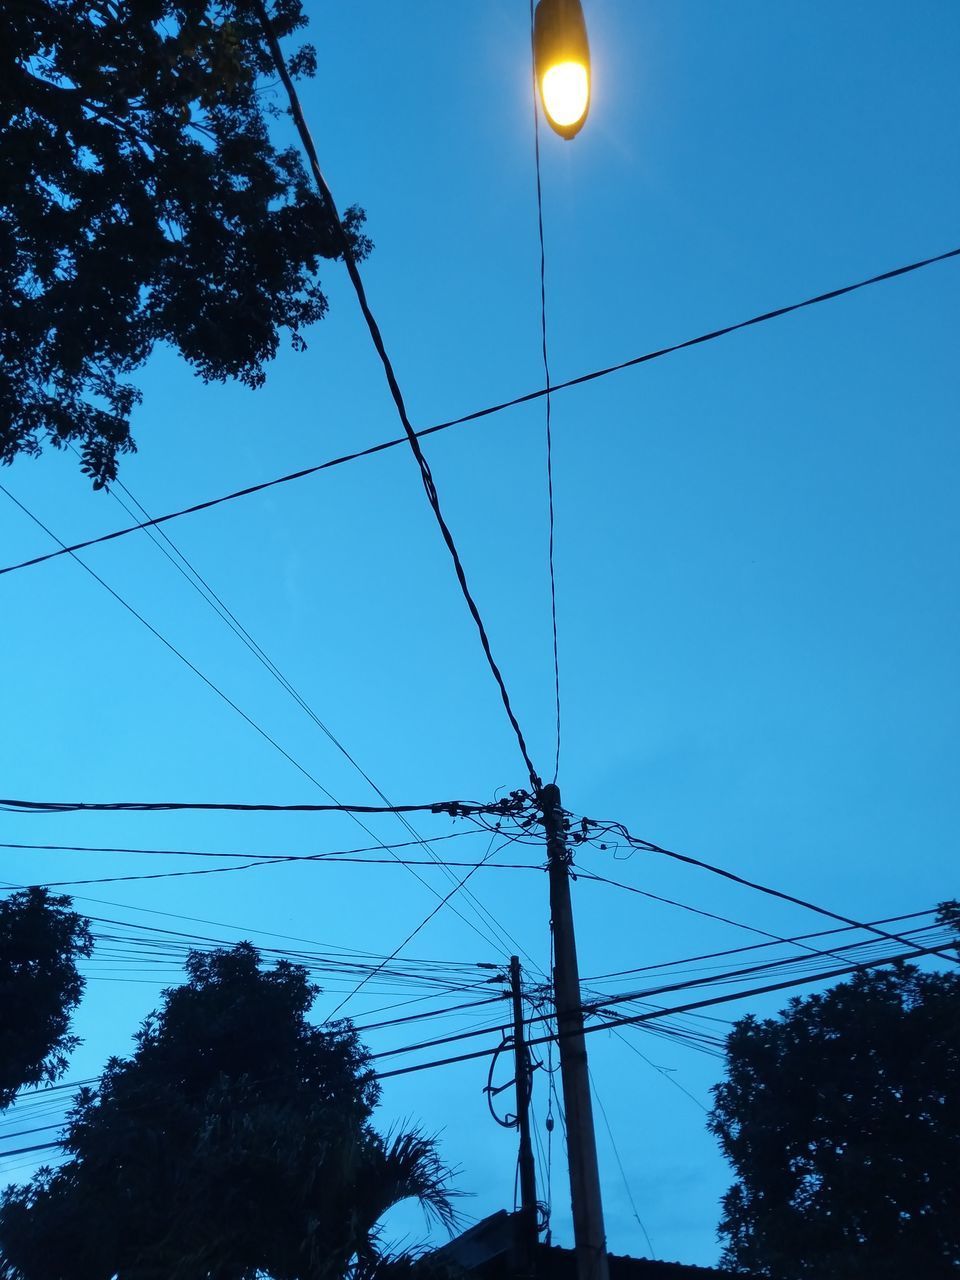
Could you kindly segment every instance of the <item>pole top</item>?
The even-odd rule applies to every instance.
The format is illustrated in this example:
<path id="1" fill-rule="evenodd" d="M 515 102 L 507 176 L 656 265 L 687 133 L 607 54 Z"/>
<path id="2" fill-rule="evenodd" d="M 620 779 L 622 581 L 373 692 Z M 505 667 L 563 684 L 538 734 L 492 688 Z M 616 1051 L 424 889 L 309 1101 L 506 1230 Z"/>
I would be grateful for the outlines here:
<path id="1" fill-rule="evenodd" d="M 542 786 L 540 790 L 540 796 L 544 809 L 560 807 L 561 799 L 559 787 L 554 783 L 549 783 Z"/>

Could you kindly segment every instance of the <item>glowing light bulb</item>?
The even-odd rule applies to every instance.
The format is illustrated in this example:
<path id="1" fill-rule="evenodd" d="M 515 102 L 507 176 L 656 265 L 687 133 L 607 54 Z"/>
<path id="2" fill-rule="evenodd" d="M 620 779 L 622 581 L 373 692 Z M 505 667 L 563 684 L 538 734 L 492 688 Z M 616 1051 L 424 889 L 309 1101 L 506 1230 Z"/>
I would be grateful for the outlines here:
<path id="1" fill-rule="evenodd" d="M 586 115 L 589 102 L 589 70 L 580 63 L 568 61 L 551 66 L 541 78 L 541 95 L 545 111 L 552 123 L 564 127 L 575 125 Z"/>

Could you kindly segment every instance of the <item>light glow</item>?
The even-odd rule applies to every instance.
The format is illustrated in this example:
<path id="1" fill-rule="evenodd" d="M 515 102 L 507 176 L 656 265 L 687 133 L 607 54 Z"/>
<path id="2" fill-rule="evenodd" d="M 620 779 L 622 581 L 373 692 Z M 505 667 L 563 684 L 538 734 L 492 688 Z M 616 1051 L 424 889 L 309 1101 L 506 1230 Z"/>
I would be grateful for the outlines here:
<path id="1" fill-rule="evenodd" d="M 583 118 L 587 110 L 589 99 L 589 78 L 586 66 L 578 62 L 566 61 L 550 66 L 541 79 L 541 91 L 544 108 L 552 123 L 563 128 L 573 126 Z"/>

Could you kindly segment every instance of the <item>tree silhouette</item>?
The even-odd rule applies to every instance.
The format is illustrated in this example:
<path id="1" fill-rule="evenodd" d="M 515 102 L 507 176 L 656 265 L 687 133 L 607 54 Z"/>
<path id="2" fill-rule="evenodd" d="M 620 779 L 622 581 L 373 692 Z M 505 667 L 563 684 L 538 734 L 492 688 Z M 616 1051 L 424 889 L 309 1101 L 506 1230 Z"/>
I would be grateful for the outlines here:
<path id="1" fill-rule="evenodd" d="M 141 396 L 128 377 L 160 342 L 177 349 L 204 380 L 234 378 L 258 386 L 285 330 L 298 350 L 304 347 L 303 329 L 323 317 L 328 305 L 315 276 L 320 259 L 341 255 L 335 224 L 308 181 L 295 149 L 273 147 L 268 130 L 270 116 L 280 116 L 269 84 L 273 68 L 250 0 L 10 0 L 0 8 L 0 152 L 4 173 L 0 202 L 0 460 L 9 463 L 20 453 L 38 454 L 46 440 L 59 448 L 76 441 L 84 469 L 98 488 L 116 476 L 117 455 L 133 448 L 129 415 Z M 274 0 L 271 17 L 279 37 L 305 26 L 300 0 Z M 345 228 L 358 257 L 369 252 L 360 209 L 345 214 Z M 317 57 L 308 45 L 289 58 L 293 74 L 313 74 Z"/>
<path id="2" fill-rule="evenodd" d="M 340 1280 L 384 1269 L 377 1224 L 388 1207 L 412 1195 L 449 1226 L 454 1219 L 445 1173 L 433 1142 L 414 1130 L 383 1138 L 369 1122 L 379 1091 L 366 1054 L 348 1022 L 316 1028 L 306 1018 L 316 992 L 302 968 L 283 961 L 265 971 L 250 943 L 229 950 L 190 954 L 187 984 L 165 993 L 163 1006 L 143 1023 L 132 1058 L 111 1060 L 97 1089 L 80 1095 L 64 1144 L 70 1158 L 57 1172 L 41 1171 L 27 1187 L 8 1190 L 0 1212 L 0 1275 L 6 1280 L 197 1280 L 205 1276 L 222 1280 Z"/>
<path id="3" fill-rule="evenodd" d="M 726 1079 L 716 1087 L 710 1125 L 738 1179 L 724 1197 L 720 1234 L 725 1241 L 724 1261 L 735 1269 L 791 1280 L 900 1280 L 913 1274 L 931 1280 L 960 1275 L 960 978 L 955 971 L 929 974 L 902 964 L 885 972 L 864 972 L 822 994 L 794 1000 L 778 1019 L 742 1018 L 728 1037 Z"/>
<path id="4" fill-rule="evenodd" d="M 13 894 L 0 902 L 0 1109 L 9 1106 L 20 1087 L 56 1080 L 65 1070 L 69 1054 L 79 1041 L 69 1033 L 70 1014 L 79 1002 L 85 984 L 77 969 L 77 959 L 91 953 L 92 942 L 87 921 L 70 910 L 70 898 L 51 895 L 44 889 L 31 889 Z"/>

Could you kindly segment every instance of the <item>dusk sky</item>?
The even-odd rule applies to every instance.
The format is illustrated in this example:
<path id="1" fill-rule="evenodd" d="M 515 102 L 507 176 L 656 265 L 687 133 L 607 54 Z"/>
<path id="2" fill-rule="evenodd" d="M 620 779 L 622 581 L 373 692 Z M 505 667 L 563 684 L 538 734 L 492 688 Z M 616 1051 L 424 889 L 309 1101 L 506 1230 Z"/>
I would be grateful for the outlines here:
<path id="1" fill-rule="evenodd" d="M 563 726 L 559 781 L 567 807 L 864 921 L 920 910 L 960 894 L 955 844 L 960 825 L 957 540 L 960 529 L 960 258 L 556 395 L 553 400 L 558 616 Z M 556 382 L 960 246 L 960 6 L 945 0 L 781 3 L 583 0 L 593 56 L 592 113 L 574 142 L 541 136 L 550 362 Z M 300 91 L 326 177 L 341 207 L 363 205 L 375 249 L 361 272 L 417 428 L 541 387 L 536 192 L 527 0 L 306 5 L 320 70 Z M 395 449 L 169 523 L 165 530 L 393 804 L 494 797 L 529 781 L 408 448 Z M 320 791 L 68 556 L 0 578 L 5 697 L 0 772 L 4 796 L 48 800 L 322 802 Z M 322 264 L 331 310 L 301 355 L 284 349 L 261 390 L 202 384 L 172 352 L 158 352 L 138 377 L 145 395 L 119 476 L 153 516 L 398 436 L 397 415 L 342 264 Z M 610 1251 L 714 1264 L 719 1198 L 731 1178 L 703 1121 L 723 1060 L 684 1040 L 633 1027 L 588 1037 Z M 542 400 L 425 439 L 440 496 L 537 768 L 552 774 L 554 721 Z M 389 955 L 438 902 L 407 868 L 278 864 L 224 874 L 78 887 L 77 908 L 100 917 L 267 945 Z M 378 803 L 372 788 L 141 533 L 91 549 L 80 557 L 340 801 Z M 145 814 L 2 815 L 2 842 L 289 854 L 345 850 L 375 843 L 345 815 Z M 483 1059 L 386 1080 L 377 1125 L 413 1120 L 439 1136 L 469 1221 L 513 1205 L 517 1138 L 489 1119 Z M 537 848 L 509 845 L 498 858 L 531 870 L 480 870 L 468 887 L 507 934 L 492 936 L 464 894 L 439 911 L 402 954 L 412 960 L 505 965 L 515 942 L 531 982 L 549 969 L 547 877 Z M 584 878 L 572 884 L 583 978 L 757 942 L 756 935 Z M 607 849 L 577 854 L 584 870 L 782 935 L 822 929 L 819 917 L 653 855 Z M 132 1047 L 131 1035 L 179 970 L 93 959 L 68 1080 L 86 1078 Z M 92 492 L 73 455 L 50 452 L 3 471 L 0 482 L 65 542 L 132 523 L 111 495 Z M 198 858 L 3 849 L 4 883 L 25 884 L 210 867 Z M 487 1007 L 366 1036 L 374 1052 L 498 1021 Z M 0 493 L 3 565 L 52 550 L 53 542 Z M 551 1152 L 554 1241 L 572 1243 L 560 1125 Z M 371 982 L 342 1011 L 356 1017 L 419 992 Z M 712 1037 L 745 1012 L 775 1013 L 785 996 L 721 1006 Z M 438 1240 L 407 1207 L 389 1221 L 395 1239 Z M 473 860 L 488 852 L 486 835 L 437 845 L 442 858 Z M 546 1155 L 547 1070 L 536 1072 L 534 1119 Z M 315 1004 L 323 1019 L 350 990 L 337 976 Z M 371 819 L 377 841 L 411 840 L 396 819 Z M 0 1163 L 4 1181 L 30 1174 L 23 1155 Z M 414 825 L 430 837 L 457 830 L 448 817 Z M 445 894 L 450 886 L 438 869 L 416 869 Z"/>

